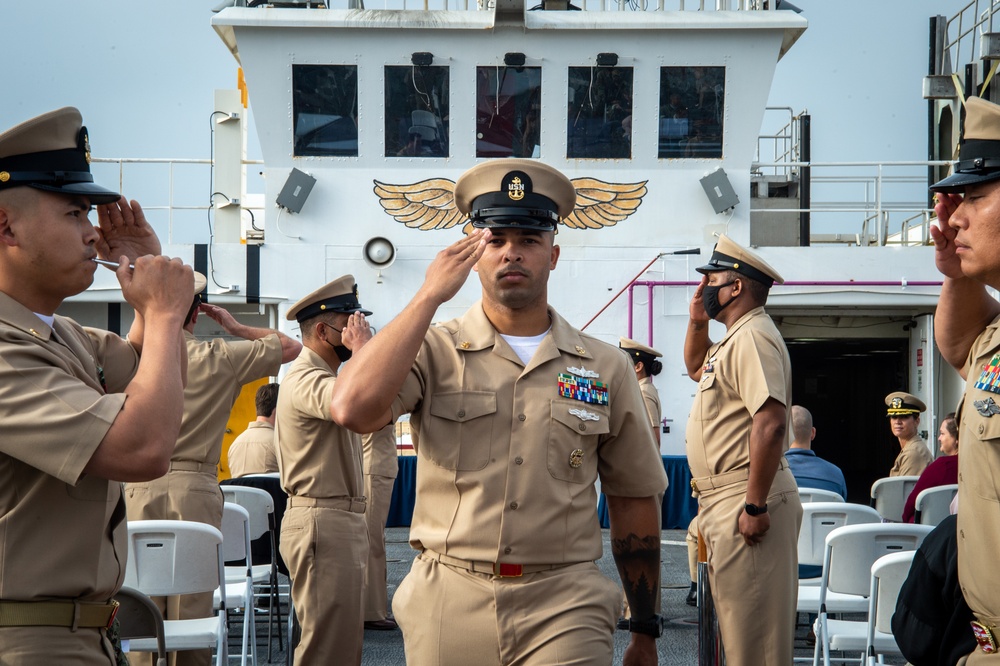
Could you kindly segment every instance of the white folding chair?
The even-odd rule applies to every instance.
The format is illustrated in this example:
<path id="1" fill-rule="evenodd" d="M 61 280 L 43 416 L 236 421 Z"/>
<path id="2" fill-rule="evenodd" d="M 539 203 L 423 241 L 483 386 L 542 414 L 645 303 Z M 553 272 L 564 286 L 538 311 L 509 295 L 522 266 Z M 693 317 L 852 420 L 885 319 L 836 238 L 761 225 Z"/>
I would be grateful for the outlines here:
<path id="1" fill-rule="evenodd" d="M 915 522 L 927 525 L 935 526 L 950 514 L 950 506 L 953 499 L 958 490 L 958 484 L 949 484 L 925 489 L 918 494 L 915 504 Z"/>
<path id="2" fill-rule="evenodd" d="M 243 561 L 242 565 L 235 567 L 226 567 L 226 569 L 237 569 L 242 572 L 232 580 L 226 579 L 223 587 L 214 594 L 214 603 L 216 608 L 231 609 L 243 608 L 243 616 L 242 645 L 240 659 L 241 666 L 246 666 L 248 657 L 252 666 L 256 666 L 256 638 L 254 600 L 252 576 L 252 564 L 250 552 L 250 538 L 249 515 L 246 509 L 236 504 L 226 502 L 223 506 L 222 529 L 224 562 Z M 224 600 L 222 595 L 224 589 Z"/>
<path id="3" fill-rule="evenodd" d="M 140 591 L 149 596 L 169 596 L 217 591 L 224 582 L 224 566 L 221 532 L 212 526 L 198 522 L 171 520 L 128 521 L 128 554 L 124 584 Z M 169 652 L 184 650 L 214 648 L 216 652 L 216 666 L 227 665 L 228 655 L 226 614 L 224 608 L 210 617 L 179 620 L 165 620 L 163 624 L 165 649 Z M 158 647 L 156 638 L 130 639 L 130 650 L 138 652 L 156 652 Z"/>
<path id="4" fill-rule="evenodd" d="M 901 522 L 906 499 L 915 486 L 919 476 L 897 476 L 895 477 L 887 477 L 876 480 L 872 486 L 870 494 L 872 501 L 872 505 L 885 520 L 892 522 Z"/>
<path id="5" fill-rule="evenodd" d="M 830 650 L 849 649 L 841 639 L 833 640 L 832 628 L 828 614 L 838 612 L 828 602 L 828 595 L 832 593 L 855 595 L 865 599 L 864 607 L 859 610 L 855 608 L 850 610 L 864 613 L 868 611 L 869 602 L 867 596 L 870 592 L 871 567 L 879 557 L 889 554 L 916 550 L 932 528 L 924 525 L 879 523 L 850 525 L 835 529 L 827 537 L 820 596 L 819 616 L 814 624 L 816 643 L 814 654 L 814 665 L 819 666 L 821 654 L 824 666 L 830 666 Z"/>
<path id="6" fill-rule="evenodd" d="M 814 502 L 845 502 L 845 499 L 838 493 L 828 490 L 817 488 L 799 487 L 798 491 L 800 498 L 800 502 L 804 504 Z"/>
<path id="7" fill-rule="evenodd" d="M 131 641 L 138 639 L 156 639 L 157 666 L 166 666 L 167 660 L 163 617 L 159 609 L 147 595 L 133 588 L 123 586 L 114 597 L 120 603 L 115 617 L 119 623 L 119 634 L 124 652 L 131 652 Z"/>
<path id="8" fill-rule="evenodd" d="M 254 487 L 234 485 L 222 485 L 221 489 L 226 502 L 239 505 L 246 509 L 250 518 L 250 536 L 252 541 L 265 535 L 269 536 L 270 560 L 269 564 L 253 564 L 251 571 L 252 579 L 255 586 L 267 589 L 268 601 L 268 661 L 271 661 L 274 626 L 277 628 L 279 650 L 283 649 L 283 632 L 280 606 L 281 598 L 279 593 L 274 499 L 267 491 Z M 227 581 L 232 582 L 240 579 L 243 573 L 241 568 L 226 567 Z"/>
<path id="9" fill-rule="evenodd" d="M 841 499 L 836 502 L 806 502 L 802 503 L 803 513 L 798 539 L 798 561 L 800 565 L 822 566 L 825 549 L 826 536 L 835 528 L 851 524 L 878 523 L 882 519 L 875 509 L 861 504 L 847 503 Z M 804 605 L 808 612 L 814 612 L 818 606 L 818 590 L 803 593 L 803 587 L 815 587 L 819 585 L 821 578 L 799 579 L 800 593 L 800 606 Z"/>

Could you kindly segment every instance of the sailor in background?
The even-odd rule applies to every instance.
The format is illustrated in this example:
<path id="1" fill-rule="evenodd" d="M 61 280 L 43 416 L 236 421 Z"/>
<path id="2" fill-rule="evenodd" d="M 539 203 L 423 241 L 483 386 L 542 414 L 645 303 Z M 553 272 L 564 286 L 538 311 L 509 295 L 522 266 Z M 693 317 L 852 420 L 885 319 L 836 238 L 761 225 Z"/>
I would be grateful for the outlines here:
<path id="1" fill-rule="evenodd" d="M 394 422 L 376 432 L 363 435 L 362 442 L 365 495 L 368 501 L 365 514 L 369 540 L 369 553 L 365 579 L 365 595 L 364 626 L 366 630 L 396 630 L 398 626 L 388 611 L 387 571 L 385 544 L 385 529 L 390 507 L 393 488 L 399 467 Z"/>
<path id="2" fill-rule="evenodd" d="M 67 107 L 28 120 L 0 134 L 0 436 L 0 662 L 6 665 L 69 664 L 80 666 L 114 666 L 118 661 L 108 633 L 117 606 L 112 602 L 123 581 L 127 551 L 127 531 L 121 481 L 148 481 L 165 473 L 181 422 L 184 342 L 181 328 L 193 289 L 193 271 L 179 260 L 160 256 L 160 243 L 138 204 L 95 184 L 90 173 L 90 144 L 78 109 Z M 93 283 L 97 257 L 114 262 L 123 297 L 137 311 L 127 341 L 112 333 L 84 327 L 55 313 L 64 300 L 84 291 Z M 88 214 L 97 205 L 100 228 L 93 226 Z"/>
<path id="3" fill-rule="evenodd" d="M 278 469 L 274 437 L 274 427 L 277 403 L 280 388 L 278 383 L 268 383 L 258 388 L 255 397 L 255 408 L 257 416 L 255 421 L 249 423 L 246 430 L 235 438 L 228 451 L 227 460 L 232 478 L 237 478 L 252 474 L 277 473 Z"/>
<path id="4" fill-rule="evenodd" d="M 547 304 L 548 277 L 561 254 L 554 235 L 558 220 L 573 212 L 576 196 L 572 183 L 560 172 L 535 160 L 499 159 L 482 162 L 465 173 L 455 185 L 455 202 L 477 230 L 437 254 L 422 285 L 405 309 L 376 335 L 343 371 L 333 391 L 333 417 L 359 433 L 379 429 L 409 411 L 418 458 L 416 503 L 410 532 L 411 545 L 420 551 L 393 599 L 393 610 L 403 633 L 408 666 L 609 664 L 622 593 L 594 564 L 602 552 L 595 483 L 599 476 L 608 499 L 613 554 L 632 609 L 632 640 L 623 657 L 626 664 L 656 664 L 656 638 L 663 628 L 653 602 L 659 590 L 660 532 L 655 496 L 667 485 L 633 369 L 619 350 L 573 328 Z M 480 277 L 483 298 L 457 319 L 431 327 L 437 308 L 455 296 L 474 268 Z"/>
<path id="5" fill-rule="evenodd" d="M 901 450 L 889 472 L 888 476 L 919 476 L 932 461 L 933 457 L 925 441 L 918 436 L 919 414 L 926 410 L 926 405 L 917 397 L 905 392 L 894 392 L 886 396 L 887 415 L 893 435 L 898 438 Z"/>
<path id="6" fill-rule="evenodd" d="M 286 316 L 300 325 L 304 349 L 287 371 L 280 390 L 276 428 L 281 485 L 289 496 L 281 527 L 280 552 L 290 571 L 292 600 L 301 628 L 301 638 L 294 651 L 294 663 L 303 666 L 327 664 L 360 665 L 362 653 L 364 585 L 368 551 L 361 437 L 348 429 L 330 413 L 330 402 L 339 371 L 352 354 L 372 336 L 364 316 L 372 314 L 361 306 L 354 277 L 347 274 L 327 284 L 293 304 Z"/>
<path id="7" fill-rule="evenodd" d="M 996 480 L 1000 473 L 1000 305 L 986 290 L 1000 288 L 1000 106 L 972 96 L 966 102 L 963 138 L 954 174 L 932 186 L 939 200 L 935 208 L 939 225 L 929 227 L 935 244 L 935 262 L 944 279 L 935 317 L 935 341 L 944 358 L 966 379 L 965 395 L 957 413 L 962 453 L 959 459 L 958 570 L 961 589 L 976 619 L 971 628 L 979 646 L 969 655 L 967 665 L 1000 664 L 1000 569 L 996 565 L 996 553 L 1000 551 L 1000 493 Z"/>
<path id="8" fill-rule="evenodd" d="M 783 283 L 781 276 L 761 258 L 722 235 L 707 265 L 696 269 L 705 275 L 690 302 L 690 320 L 684 348 L 686 368 L 698 387 L 688 423 L 686 449 L 693 476 L 692 487 L 699 497 L 698 527 L 707 547 L 709 579 L 728 666 L 785 666 L 792 663 L 797 591 L 797 539 L 802 513 L 796 484 L 784 458 L 791 407 L 791 362 L 780 334 L 763 307 L 773 282 Z M 726 335 L 716 344 L 707 336 L 710 317 L 726 325 Z"/>

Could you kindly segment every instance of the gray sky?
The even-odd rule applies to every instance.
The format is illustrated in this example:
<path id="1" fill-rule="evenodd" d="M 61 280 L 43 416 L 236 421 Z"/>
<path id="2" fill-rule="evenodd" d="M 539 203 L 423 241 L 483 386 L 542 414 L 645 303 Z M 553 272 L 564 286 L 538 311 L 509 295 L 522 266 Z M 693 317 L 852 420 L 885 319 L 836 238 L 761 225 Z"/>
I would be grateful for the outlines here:
<path id="1" fill-rule="evenodd" d="M 209 154 L 209 117 L 215 88 L 235 88 L 237 65 L 209 25 L 213 0 L 175 0 L 169 3 L 134 0 L 47 0 L 43 2 L 0 0 L 0 20 L 7 63 L 0 71 L 5 93 L 0 109 L 0 131 L 34 115 L 67 104 L 81 108 L 97 156 L 207 158 Z M 814 161 L 924 159 L 927 105 L 921 97 L 921 80 L 927 66 L 928 17 L 932 14 L 954 15 L 968 0 L 794 0 L 810 21 L 810 27 L 779 65 L 769 104 L 810 110 L 813 119 Z"/>

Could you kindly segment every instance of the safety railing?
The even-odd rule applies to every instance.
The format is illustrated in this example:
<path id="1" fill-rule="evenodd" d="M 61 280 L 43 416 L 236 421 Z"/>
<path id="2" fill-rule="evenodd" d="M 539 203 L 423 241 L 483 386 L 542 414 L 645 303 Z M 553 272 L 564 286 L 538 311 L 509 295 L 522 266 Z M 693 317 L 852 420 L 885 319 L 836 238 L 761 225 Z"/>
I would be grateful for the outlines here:
<path id="1" fill-rule="evenodd" d="M 977 37 L 983 33 L 994 32 L 995 16 L 1000 10 L 1000 0 L 970 0 L 963 8 L 948 20 L 945 42 L 945 51 L 950 57 L 952 71 L 961 72 L 963 64 L 979 60 L 979 45 Z"/>

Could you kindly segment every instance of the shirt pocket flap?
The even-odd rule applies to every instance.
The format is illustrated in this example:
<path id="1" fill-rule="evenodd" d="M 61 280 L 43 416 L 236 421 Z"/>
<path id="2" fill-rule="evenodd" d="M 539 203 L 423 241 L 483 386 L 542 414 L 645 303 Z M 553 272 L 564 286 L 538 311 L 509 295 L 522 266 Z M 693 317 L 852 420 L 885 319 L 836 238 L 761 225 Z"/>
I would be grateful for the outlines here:
<path id="1" fill-rule="evenodd" d="M 453 422 L 462 423 L 484 416 L 495 413 L 497 409 L 496 394 L 491 392 L 464 391 L 462 392 L 442 393 L 434 395 L 429 410 L 432 416 Z"/>
<path id="2" fill-rule="evenodd" d="M 599 410 L 588 404 L 575 401 L 571 402 L 553 401 L 551 408 L 551 418 L 581 435 L 600 435 L 609 433 L 609 419 L 606 411 Z"/>

